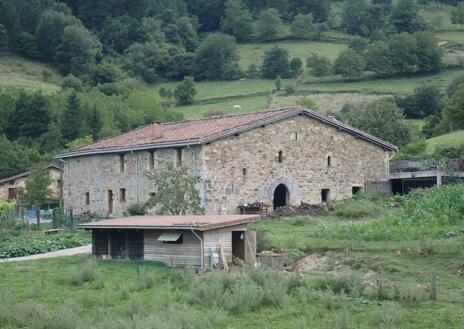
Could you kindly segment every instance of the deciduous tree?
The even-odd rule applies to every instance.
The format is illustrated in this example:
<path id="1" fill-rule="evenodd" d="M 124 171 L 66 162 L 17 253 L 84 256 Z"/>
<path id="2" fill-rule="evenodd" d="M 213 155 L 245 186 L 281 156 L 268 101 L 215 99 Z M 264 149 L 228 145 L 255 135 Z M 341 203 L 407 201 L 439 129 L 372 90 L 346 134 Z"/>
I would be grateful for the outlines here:
<path id="1" fill-rule="evenodd" d="M 194 85 L 194 81 L 193 77 L 184 77 L 183 81 L 177 86 L 174 92 L 174 96 L 176 100 L 178 105 L 184 105 L 191 104 L 193 101 L 194 97 L 197 93 Z"/>

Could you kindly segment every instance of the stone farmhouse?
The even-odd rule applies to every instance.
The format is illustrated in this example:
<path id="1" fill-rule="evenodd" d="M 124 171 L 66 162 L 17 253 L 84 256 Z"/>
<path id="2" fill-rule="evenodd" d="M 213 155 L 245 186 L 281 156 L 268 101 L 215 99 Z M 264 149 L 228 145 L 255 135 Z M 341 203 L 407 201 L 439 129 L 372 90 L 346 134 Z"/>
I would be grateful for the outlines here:
<path id="1" fill-rule="evenodd" d="M 315 204 L 348 197 L 360 190 L 369 182 L 384 182 L 389 180 L 389 156 L 398 149 L 393 145 L 332 118 L 302 107 L 292 107 L 279 110 L 199 120 L 149 125 L 57 156 L 64 164 L 64 201 L 67 208 L 75 214 L 91 213 L 116 217 L 126 214 L 128 205 L 147 201 L 155 191 L 153 184 L 144 174 L 149 170 L 156 170 L 159 161 L 170 161 L 175 164 L 187 166 L 191 173 L 201 178 L 198 188 L 206 214 L 239 213 L 238 206 L 268 199 L 276 207 L 304 203 Z"/>
<path id="2" fill-rule="evenodd" d="M 0 200 L 5 201 L 11 201 L 17 199 L 17 192 L 19 188 L 25 188 L 25 183 L 31 172 L 26 171 L 10 176 L 0 179 Z M 62 185 L 61 168 L 52 164 L 47 167 L 47 172 L 52 178 L 52 182 L 50 188 L 53 192 L 53 197 L 57 199 L 61 199 L 62 193 Z"/>

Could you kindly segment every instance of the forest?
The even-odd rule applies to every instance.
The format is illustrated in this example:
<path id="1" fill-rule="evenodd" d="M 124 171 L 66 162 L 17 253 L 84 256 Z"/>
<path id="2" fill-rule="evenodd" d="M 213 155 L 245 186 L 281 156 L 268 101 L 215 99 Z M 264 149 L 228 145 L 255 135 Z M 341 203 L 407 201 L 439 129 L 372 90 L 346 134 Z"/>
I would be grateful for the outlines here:
<path id="1" fill-rule="evenodd" d="M 59 86 L 51 90 L 5 83 L 0 84 L 0 177 L 27 169 L 34 163 L 51 161 L 52 156 L 65 149 L 70 149 L 156 121 L 167 122 L 202 116 L 181 110 L 183 106 L 200 106 L 212 101 L 202 98 L 202 86 L 212 81 L 223 83 L 225 88 L 210 98 L 228 97 L 225 93 L 233 83 L 244 80 L 252 81 L 256 96 L 272 97 L 295 95 L 305 86 L 319 83 L 336 82 L 348 87 L 349 83 L 419 78 L 459 71 L 464 61 L 450 62 L 447 56 L 449 49 L 441 45 L 434 30 L 438 23 L 421 14 L 421 10 L 430 6 L 444 6 L 451 9 L 447 18 L 458 30 L 464 23 L 464 5 L 456 0 L 436 2 L 425 0 L 349 0 L 343 1 L 317 0 L 187 0 L 34 0 L 28 1 L 0 0 L 0 62 L 9 57 L 45 65 L 39 74 L 42 83 L 48 83 L 57 77 Z M 407 94 L 396 94 L 388 100 L 377 100 L 366 106 L 347 104 L 334 115 L 340 119 L 397 144 L 416 154 L 424 151 L 426 139 L 464 128 L 464 90 L 461 86 L 464 75 L 455 73 L 445 88 L 419 85 Z M 304 50 L 303 56 L 294 56 L 285 43 L 300 45 L 329 45 L 325 53 Z M 251 62 L 244 64 L 245 49 L 263 44 L 267 49 Z M 403 119 L 422 120 L 420 129 L 414 128 Z M 216 110 L 207 111 L 206 116 L 227 114 L 218 105 Z M 299 104 L 317 108 L 312 99 L 304 98 Z M 376 113 L 377 121 L 367 120 L 366 112 Z M 388 129 L 378 129 L 387 123 L 391 123 Z M 259 84 L 266 85 L 265 90 L 257 88 Z"/>

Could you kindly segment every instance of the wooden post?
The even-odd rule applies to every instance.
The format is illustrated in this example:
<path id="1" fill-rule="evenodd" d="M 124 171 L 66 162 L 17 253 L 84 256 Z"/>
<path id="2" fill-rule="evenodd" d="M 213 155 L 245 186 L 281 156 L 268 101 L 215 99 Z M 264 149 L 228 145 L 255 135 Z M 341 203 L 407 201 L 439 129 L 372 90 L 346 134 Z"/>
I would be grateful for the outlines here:
<path id="1" fill-rule="evenodd" d="M 112 258 L 111 253 L 111 232 L 112 231 L 108 230 L 107 235 L 108 249 L 107 251 L 108 259 L 111 259 Z"/>
<path id="2" fill-rule="evenodd" d="M 432 275 L 431 292 L 431 299 L 433 300 L 437 300 L 436 281 L 436 275 L 434 272 Z"/>

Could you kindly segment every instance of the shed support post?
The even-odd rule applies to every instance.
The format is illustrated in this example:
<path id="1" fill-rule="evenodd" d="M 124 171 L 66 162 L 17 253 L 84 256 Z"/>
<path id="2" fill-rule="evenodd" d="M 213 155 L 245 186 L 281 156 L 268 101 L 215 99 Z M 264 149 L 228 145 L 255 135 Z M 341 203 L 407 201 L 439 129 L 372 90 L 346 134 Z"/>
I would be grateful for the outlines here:
<path id="1" fill-rule="evenodd" d="M 107 234 L 107 238 L 108 246 L 107 255 L 108 259 L 111 259 L 111 231 L 108 230 Z"/>
<path id="2" fill-rule="evenodd" d="M 438 172 L 436 178 L 436 185 L 439 186 L 437 187 L 442 186 L 442 176 L 440 172 Z"/>

